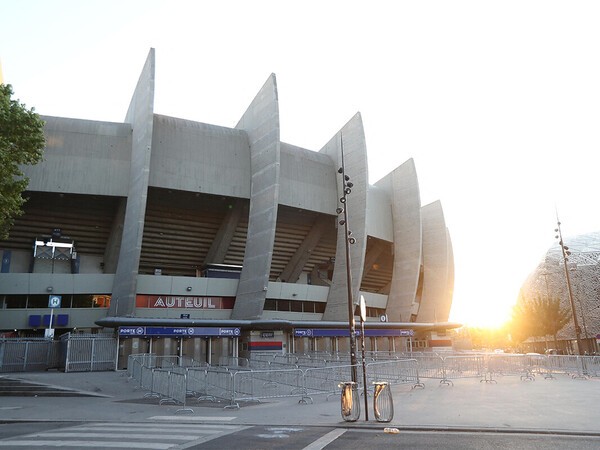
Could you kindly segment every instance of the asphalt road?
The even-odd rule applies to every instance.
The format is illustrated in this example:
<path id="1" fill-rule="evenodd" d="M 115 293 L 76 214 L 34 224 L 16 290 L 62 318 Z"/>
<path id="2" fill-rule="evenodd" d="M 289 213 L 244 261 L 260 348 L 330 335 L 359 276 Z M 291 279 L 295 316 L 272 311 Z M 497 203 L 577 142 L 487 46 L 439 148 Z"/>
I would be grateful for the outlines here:
<path id="1" fill-rule="evenodd" d="M 505 433 L 440 431 L 424 432 L 401 431 L 395 435 L 378 430 L 306 426 L 290 427 L 262 426 L 246 426 L 226 424 L 171 424 L 107 422 L 88 423 L 58 422 L 21 422 L 0 424 L 0 448 L 41 448 L 106 449 L 110 448 L 177 449 L 215 449 L 233 448 L 237 450 L 252 449 L 268 449 L 343 450 L 379 448 L 442 449 L 454 450 L 479 449 L 544 450 L 548 449 L 591 450 L 600 448 L 600 437 L 580 435 L 568 435 L 525 433 Z"/>

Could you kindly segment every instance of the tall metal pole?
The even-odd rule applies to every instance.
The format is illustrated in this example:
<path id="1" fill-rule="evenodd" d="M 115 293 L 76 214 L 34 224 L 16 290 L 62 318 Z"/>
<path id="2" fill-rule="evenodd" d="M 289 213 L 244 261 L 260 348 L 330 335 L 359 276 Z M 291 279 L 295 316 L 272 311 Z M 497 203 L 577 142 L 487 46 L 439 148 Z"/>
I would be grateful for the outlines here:
<path id="1" fill-rule="evenodd" d="M 347 285 L 348 319 L 350 346 L 351 378 L 353 382 L 357 382 L 357 369 L 356 340 L 356 329 L 354 312 L 355 308 L 353 297 L 351 266 L 350 245 L 351 233 L 349 229 L 348 218 L 348 207 L 347 196 L 351 191 L 352 185 L 345 173 L 343 142 L 343 138 L 341 135 L 341 166 L 338 171 L 342 176 L 343 194 L 339 201 L 343 204 L 343 222 L 345 235 L 344 238 L 345 246 Z"/>
<path id="2" fill-rule="evenodd" d="M 576 336 L 577 346 L 578 347 L 577 352 L 580 356 L 582 353 L 581 329 L 578 322 L 575 304 L 574 302 L 569 272 L 567 265 L 568 260 L 567 253 L 568 247 L 565 247 L 560 226 L 561 222 L 559 221 L 557 215 L 557 230 L 559 239 L 559 243 L 561 247 L 564 264 L 564 268 L 567 287 L 568 295 L 572 313 Z"/>

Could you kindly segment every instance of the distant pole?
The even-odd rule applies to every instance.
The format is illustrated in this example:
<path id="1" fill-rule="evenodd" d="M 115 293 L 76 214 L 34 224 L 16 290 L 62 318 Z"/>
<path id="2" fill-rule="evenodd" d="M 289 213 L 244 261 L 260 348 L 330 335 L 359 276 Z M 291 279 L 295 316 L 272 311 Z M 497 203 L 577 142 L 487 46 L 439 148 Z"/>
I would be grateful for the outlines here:
<path id="1" fill-rule="evenodd" d="M 339 224 L 344 226 L 344 236 L 345 246 L 347 285 L 348 323 L 349 330 L 350 348 L 351 376 L 353 382 L 357 382 L 357 369 L 356 340 L 356 327 L 354 313 L 355 307 L 353 297 L 351 266 L 350 245 L 355 243 L 356 241 L 349 229 L 348 218 L 348 208 L 347 197 L 351 192 L 353 184 L 345 172 L 343 144 L 343 138 L 341 135 L 341 167 L 337 170 L 342 176 L 343 193 L 340 201 L 343 207 L 340 207 L 336 210 L 338 214 L 343 213 L 343 219 L 339 220 Z"/>
<path id="2" fill-rule="evenodd" d="M 363 374 L 363 388 L 364 396 L 365 416 L 365 420 L 369 422 L 368 405 L 368 400 L 367 377 L 366 369 L 365 348 L 365 332 L 366 310 L 366 305 L 365 301 L 364 296 L 360 295 L 360 313 L 361 335 L 361 350 L 362 358 L 361 358 Z"/>

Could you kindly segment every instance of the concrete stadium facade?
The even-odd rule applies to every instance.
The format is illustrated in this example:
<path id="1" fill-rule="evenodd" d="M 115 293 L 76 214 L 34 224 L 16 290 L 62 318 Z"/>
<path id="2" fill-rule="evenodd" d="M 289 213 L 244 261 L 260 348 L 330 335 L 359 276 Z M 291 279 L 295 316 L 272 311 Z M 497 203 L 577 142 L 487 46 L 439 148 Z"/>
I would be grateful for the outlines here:
<path id="1" fill-rule="evenodd" d="M 405 345 L 406 338 L 389 330 L 414 330 L 420 346 L 448 346 L 444 331 L 458 325 L 448 322 L 454 281 L 452 247 L 440 202 L 422 206 L 414 161 L 409 160 L 372 186 L 368 182 L 366 143 L 360 113 L 353 116 L 318 152 L 281 142 L 276 77 L 271 74 L 234 129 L 155 114 L 153 110 L 155 55 L 153 48 L 148 55 L 123 124 L 44 116 L 47 144 L 43 163 L 24 169 L 30 179 L 24 215 L 17 219 L 8 240 L 0 242 L 2 257 L 0 330 L 22 336 L 42 330 L 49 311 L 45 303 L 52 294 L 61 296 L 62 323 L 55 325 L 66 330 L 139 327 L 233 327 L 238 334 L 220 350 L 224 354 L 236 354 L 239 341 L 247 351 L 254 343 L 280 339 L 287 350 L 344 349 L 344 338 L 323 341 L 298 334 L 294 329 L 341 329 L 349 323 L 345 232 L 337 212 L 345 186 L 338 172 L 343 152 L 345 170 L 353 184 L 345 206 L 355 244 L 349 245 L 353 299 L 366 298 L 368 328 L 384 330 L 389 334 L 370 337 L 370 349 L 387 350 Z M 146 344 L 130 340 L 127 351 L 140 351 Z M 164 343 L 162 352 L 172 351 L 171 345 L 184 346 Z"/>

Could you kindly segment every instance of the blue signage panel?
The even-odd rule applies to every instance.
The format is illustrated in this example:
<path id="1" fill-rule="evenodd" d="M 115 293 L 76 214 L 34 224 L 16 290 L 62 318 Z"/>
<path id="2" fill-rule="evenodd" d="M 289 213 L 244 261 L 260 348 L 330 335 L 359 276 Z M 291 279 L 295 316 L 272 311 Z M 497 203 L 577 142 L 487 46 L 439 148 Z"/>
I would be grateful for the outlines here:
<path id="1" fill-rule="evenodd" d="M 398 337 L 396 336 L 405 337 L 414 336 L 414 330 L 394 329 L 365 329 L 365 336 L 378 337 L 383 337 L 387 336 L 392 337 Z"/>
<path id="2" fill-rule="evenodd" d="M 347 337 L 350 333 L 348 329 L 300 329 L 298 328 L 294 330 L 294 337 Z M 414 330 L 396 329 L 365 329 L 365 336 L 374 337 L 395 336 L 408 337 L 414 335 Z M 360 330 L 356 329 L 355 332 L 356 336 L 360 336 Z"/>
<path id="3" fill-rule="evenodd" d="M 168 337 L 187 336 L 209 337 L 210 336 L 226 336 L 237 337 L 242 333 L 239 327 L 229 327 L 225 328 L 211 327 L 156 327 L 134 326 L 128 327 L 119 327 L 119 336 L 149 337 L 154 336 Z"/>

